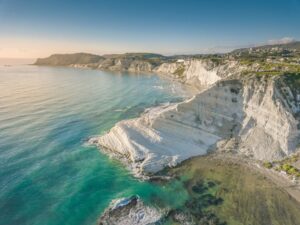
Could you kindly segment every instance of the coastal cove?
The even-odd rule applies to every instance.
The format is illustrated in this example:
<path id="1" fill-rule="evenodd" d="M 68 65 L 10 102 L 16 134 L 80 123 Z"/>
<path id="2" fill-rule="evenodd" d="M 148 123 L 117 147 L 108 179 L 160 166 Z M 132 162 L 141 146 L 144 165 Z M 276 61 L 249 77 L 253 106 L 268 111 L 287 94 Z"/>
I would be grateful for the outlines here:
<path id="1" fill-rule="evenodd" d="M 300 29 L 300 0 L 246 1 L 113 0 L 81 1 L 33 0 L 0 0 L 0 225 L 300 225 Z"/>
<path id="2" fill-rule="evenodd" d="M 180 100 L 185 97 L 184 91 L 180 92 L 180 86 L 158 77 L 144 74 L 113 73 L 83 69 L 42 67 L 32 66 L 13 66 L 11 67 L 0 67 L 0 154 L 1 166 L 0 175 L 1 185 L 0 197 L 1 225 L 14 224 L 96 224 L 100 215 L 113 199 L 137 194 L 145 200 L 150 202 L 153 196 L 159 196 L 171 205 L 179 205 L 169 193 L 175 192 L 169 189 L 163 189 L 158 185 L 145 182 L 135 179 L 127 169 L 117 161 L 110 158 L 100 152 L 97 148 L 86 145 L 87 138 L 106 132 L 118 121 L 139 116 L 146 108 Z M 186 192 L 182 189 L 182 200 L 186 199 Z M 169 188 L 179 189 L 176 185 Z"/>
<path id="3" fill-rule="evenodd" d="M 154 177 L 146 181 L 134 177 L 135 172 L 113 157 L 109 157 L 101 146 L 97 148 L 86 143 L 91 136 L 106 135 L 124 121 L 135 121 L 156 109 L 172 108 L 173 113 L 190 111 L 190 102 L 205 100 L 205 95 L 178 104 L 189 105 L 176 110 L 171 107 L 189 98 L 184 86 L 171 79 L 145 73 L 112 72 L 77 68 L 37 66 L 17 66 L 13 67 L 1 67 L 0 74 L 3 81 L 0 113 L 1 127 L 0 158 L 6 166 L 0 173 L 3 181 L 0 198 L 1 202 L 0 209 L 4 211 L 6 216 L 0 224 L 40 224 L 97 224 L 100 216 L 114 200 L 136 196 L 147 206 L 157 210 L 161 215 L 160 224 L 182 224 L 187 222 L 200 221 L 204 224 L 211 222 L 218 225 L 229 224 L 255 224 L 255 221 L 263 221 L 267 224 L 297 224 L 300 205 L 283 190 L 262 174 L 240 163 L 208 155 L 181 161 L 175 168 L 167 168 L 155 174 L 172 178 L 166 180 Z M 240 87 L 240 82 L 230 81 L 221 81 L 233 88 L 232 94 L 237 95 L 235 89 Z M 255 196 L 269 196 L 266 206 L 263 198 L 255 198 Z M 249 210 L 255 214 L 249 218 Z M 220 86 L 216 85 L 212 91 Z M 260 204 L 262 208 L 255 208 Z M 225 144 L 224 149 L 229 148 Z"/>

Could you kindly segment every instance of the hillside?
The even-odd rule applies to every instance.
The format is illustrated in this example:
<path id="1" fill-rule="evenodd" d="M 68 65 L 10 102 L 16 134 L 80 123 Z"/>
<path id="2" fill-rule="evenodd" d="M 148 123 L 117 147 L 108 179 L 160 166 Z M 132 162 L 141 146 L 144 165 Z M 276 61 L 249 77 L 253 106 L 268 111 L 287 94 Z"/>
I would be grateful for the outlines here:
<path id="1" fill-rule="evenodd" d="M 259 46 L 247 48 L 244 48 L 233 50 L 232 53 L 246 52 L 250 50 L 254 51 L 257 50 L 267 50 L 271 51 L 273 49 L 278 49 L 294 51 L 300 51 L 300 41 L 296 41 L 292 42 L 284 44 L 266 45 Z"/>
<path id="2" fill-rule="evenodd" d="M 68 66 L 74 64 L 85 64 L 98 63 L 104 57 L 87 53 L 76 53 L 74 54 L 55 54 L 50 56 L 46 58 L 39 58 L 35 63 L 35 65 L 40 65 L 59 66 Z"/>
<path id="3" fill-rule="evenodd" d="M 99 66 L 99 64 L 103 63 L 103 65 L 114 66 L 118 60 L 127 61 L 136 61 L 134 60 L 142 61 L 146 61 L 151 63 L 156 64 L 161 61 L 166 59 L 167 57 L 159 54 L 147 53 L 136 53 L 114 54 L 105 55 L 101 56 L 87 53 L 75 53 L 73 54 L 55 54 L 50 56 L 46 58 L 40 58 L 33 64 L 37 65 L 60 66 L 65 66 L 84 65 L 94 68 L 95 66 Z"/>

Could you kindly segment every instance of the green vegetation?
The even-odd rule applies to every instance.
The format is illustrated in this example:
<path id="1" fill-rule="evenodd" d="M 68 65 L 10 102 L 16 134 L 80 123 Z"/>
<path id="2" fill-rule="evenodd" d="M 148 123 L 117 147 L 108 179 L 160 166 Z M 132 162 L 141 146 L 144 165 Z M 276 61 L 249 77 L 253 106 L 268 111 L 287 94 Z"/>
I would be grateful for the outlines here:
<path id="1" fill-rule="evenodd" d="M 289 73 L 285 74 L 284 79 L 288 85 L 292 87 L 293 90 L 299 90 L 300 86 L 300 71 L 296 73 Z"/>
<path id="2" fill-rule="evenodd" d="M 226 63 L 234 61 L 243 67 L 242 76 L 249 76 L 264 77 L 268 78 L 276 76 L 285 77 L 290 87 L 300 89 L 300 42 L 295 42 L 284 45 L 265 46 L 252 48 L 241 49 L 225 54 L 208 54 L 186 55 L 164 56 L 159 54 L 147 53 L 136 53 L 116 54 L 99 56 L 85 53 L 67 54 L 56 54 L 44 59 L 38 59 L 35 64 L 40 65 L 65 66 L 76 64 L 83 65 L 90 68 L 98 68 L 100 64 L 102 69 L 112 69 L 128 70 L 132 61 L 139 61 L 146 62 L 151 64 L 151 68 L 155 68 L 163 63 L 171 63 L 175 62 L 179 59 L 195 59 L 206 60 L 209 62 L 207 66 L 213 68 L 214 66 L 226 65 Z M 180 78 L 183 76 L 185 69 L 184 65 L 178 68 L 174 73 Z M 121 67 L 119 63 L 121 60 Z"/>
<path id="3" fill-rule="evenodd" d="M 271 169 L 273 166 L 274 165 L 270 162 L 264 162 L 263 165 L 265 168 Z"/>
<path id="4" fill-rule="evenodd" d="M 174 73 L 176 75 L 180 77 L 182 77 L 185 70 L 185 68 L 183 67 L 179 67 L 179 69 L 178 67 Z"/>
<path id="5" fill-rule="evenodd" d="M 286 163 L 284 164 L 283 164 L 279 166 L 279 170 L 284 171 L 289 175 L 293 175 L 297 177 L 300 177 L 300 171 L 298 169 L 291 165 L 287 163 Z"/>
<path id="6" fill-rule="evenodd" d="M 280 161 L 278 161 L 276 162 L 282 164 L 287 163 L 293 163 L 299 160 L 299 156 L 300 155 L 297 154 L 293 155 L 284 159 Z"/>
<path id="7" fill-rule="evenodd" d="M 193 55 L 191 58 L 207 60 L 209 60 L 214 63 L 215 67 L 216 66 L 222 65 L 226 63 L 226 59 L 228 59 L 224 56 L 226 55 L 220 54 L 207 54 L 203 55 Z"/>
<path id="8" fill-rule="evenodd" d="M 216 66 L 221 65 L 224 63 L 224 59 L 220 57 L 214 57 L 216 56 L 210 58 L 210 59 Z"/>
<path id="9" fill-rule="evenodd" d="M 283 53 L 287 54 L 294 51 L 300 51 L 300 44 L 299 40 L 294 42 L 287 43 L 285 44 L 267 45 L 251 48 L 253 51 L 270 52 L 274 54 L 275 55 L 279 53 Z M 236 54 L 243 53 L 247 53 L 249 49 L 249 48 L 243 48 L 241 49 L 237 49 L 232 52 L 232 53 Z M 272 48 L 273 50 L 274 48 L 279 50 L 272 52 Z"/>
<path id="10" fill-rule="evenodd" d="M 179 181 L 183 182 L 184 187 L 188 190 L 189 197 L 183 206 L 172 210 L 169 216 L 167 224 L 185 224 L 177 219 L 179 214 L 184 214 L 189 221 L 197 221 L 197 224 L 217 224 L 238 225 L 251 224 L 255 225 L 266 224 L 282 224 L 289 225 L 300 224 L 300 204 L 281 189 L 276 187 L 272 182 L 268 180 L 262 175 L 250 170 L 241 164 L 223 159 L 215 159 L 208 157 L 199 157 L 186 161 L 178 167 L 167 170 L 165 173 L 176 177 Z"/>
<path id="11" fill-rule="evenodd" d="M 258 71 L 260 72 L 254 71 L 243 71 L 242 74 L 243 76 L 254 75 L 258 77 L 267 76 L 265 77 L 270 77 L 282 75 L 282 72 L 276 71 Z"/>
<path id="12" fill-rule="evenodd" d="M 300 177 L 300 173 L 299 169 L 298 169 L 292 165 L 294 163 L 298 161 L 299 159 L 299 155 L 297 154 L 290 157 L 288 157 L 280 161 L 266 162 L 262 163 L 264 167 L 269 169 L 273 168 L 277 171 L 279 172 L 282 171 L 286 172 L 286 174 L 297 177 Z"/>
<path id="13" fill-rule="evenodd" d="M 246 66 L 246 70 L 241 74 L 244 75 L 269 76 L 277 76 L 281 75 L 285 76 L 289 75 L 290 76 L 297 77 L 296 83 L 300 84 L 300 80 L 298 76 L 300 73 L 300 42 L 297 42 L 286 45 L 265 46 L 254 48 L 236 50 L 231 53 L 227 54 L 226 57 L 238 61 L 241 66 Z M 294 49 L 291 48 L 294 47 Z"/>

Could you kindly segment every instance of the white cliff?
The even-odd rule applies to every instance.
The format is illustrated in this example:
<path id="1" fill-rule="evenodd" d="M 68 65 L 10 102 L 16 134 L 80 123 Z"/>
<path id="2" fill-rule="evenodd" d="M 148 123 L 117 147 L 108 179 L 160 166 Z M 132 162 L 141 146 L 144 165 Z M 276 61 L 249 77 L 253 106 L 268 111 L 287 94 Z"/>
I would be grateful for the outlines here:
<path id="1" fill-rule="evenodd" d="M 300 134 L 297 126 L 299 122 L 294 117 L 291 110 L 285 106 L 285 100 L 281 97 L 275 82 L 274 80 L 258 80 L 252 79 L 244 85 L 244 98 L 243 103 L 244 107 L 245 117 L 242 122 L 243 126 L 238 136 L 241 138 L 240 147 L 240 151 L 255 157 L 256 158 L 262 160 L 270 160 L 279 159 L 295 152 L 300 141 Z"/>
<path id="2" fill-rule="evenodd" d="M 131 63 L 128 69 L 129 72 L 151 72 L 153 68 L 153 66 L 148 62 L 137 60 L 136 60 L 132 62 Z"/>
<path id="3" fill-rule="evenodd" d="M 223 64 L 218 65 L 210 60 L 196 59 L 190 59 L 186 60 L 183 60 L 179 62 L 169 63 L 164 63 L 158 67 L 154 69 L 154 72 L 162 74 L 166 74 L 175 78 L 186 84 L 187 84 L 201 88 L 206 87 L 213 84 L 217 81 L 222 79 L 230 75 L 236 74 L 240 72 L 246 68 L 237 65 L 237 62 L 233 61 L 228 61 Z"/>
<path id="4" fill-rule="evenodd" d="M 193 156 L 206 154 L 220 140 L 231 137 L 236 131 L 236 124 L 243 118 L 242 101 L 242 97 L 239 93 L 241 88 L 241 83 L 234 81 L 226 81 L 227 86 L 222 82 L 204 91 L 190 99 L 182 103 L 159 107 L 154 108 L 143 114 L 140 118 L 122 121 L 110 130 L 110 132 L 99 138 L 90 140 L 93 142 L 126 158 L 131 168 L 136 174 L 147 173 L 154 173 L 162 169 L 167 166 L 175 166 L 180 162 Z M 231 93 L 230 89 L 237 90 Z"/>
<path id="5" fill-rule="evenodd" d="M 159 73 L 168 74 L 172 74 L 183 64 L 181 63 L 177 63 L 173 62 L 175 63 L 164 63 L 159 66 L 155 69 L 155 72 Z"/>
<path id="6" fill-rule="evenodd" d="M 118 123 L 106 134 L 98 138 L 94 138 L 90 141 L 115 154 L 119 158 L 123 158 L 137 176 L 147 172 L 151 174 L 161 170 L 167 166 L 172 167 L 184 160 L 194 156 L 206 154 L 210 150 L 214 150 L 219 142 L 226 142 L 232 139 L 238 140 L 235 150 L 260 160 L 271 160 L 278 159 L 295 152 L 300 139 L 299 132 L 297 128 L 298 122 L 285 106 L 276 93 L 275 81 L 271 80 L 263 81 L 254 78 L 246 81 L 235 79 L 221 80 L 185 102 L 153 108 L 144 113 L 140 118 L 122 121 Z"/>

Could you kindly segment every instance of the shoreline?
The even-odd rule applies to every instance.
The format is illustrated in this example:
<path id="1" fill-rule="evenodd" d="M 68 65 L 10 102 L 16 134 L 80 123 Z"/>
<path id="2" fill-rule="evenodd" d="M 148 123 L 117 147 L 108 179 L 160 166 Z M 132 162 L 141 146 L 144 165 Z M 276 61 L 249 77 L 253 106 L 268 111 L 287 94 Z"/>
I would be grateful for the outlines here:
<path id="1" fill-rule="evenodd" d="M 300 185 L 295 185 L 289 178 L 282 176 L 275 172 L 267 169 L 263 167 L 254 159 L 250 159 L 243 155 L 236 155 L 213 152 L 205 155 L 193 156 L 184 160 L 175 166 L 175 168 L 178 167 L 187 161 L 193 160 L 193 158 L 202 157 L 210 157 L 218 159 L 221 159 L 220 156 L 225 157 L 221 160 L 228 160 L 228 162 L 234 159 L 242 160 L 244 163 L 239 162 L 240 165 L 243 165 L 254 171 L 256 171 L 264 175 L 275 184 L 279 187 L 283 188 L 289 194 L 300 203 Z M 47 67 L 56 67 L 78 69 L 97 70 L 101 71 L 108 72 L 115 74 L 122 72 L 126 72 L 130 75 L 134 75 L 138 74 L 145 75 L 158 76 L 171 82 L 176 82 L 176 84 L 180 84 L 183 89 L 189 93 L 189 97 L 192 98 L 201 92 L 198 88 L 188 84 L 180 82 L 180 80 L 170 76 L 171 74 L 162 73 L 158 72 L 157 73 L 151 72 L 142 72 L 144 71 L 136 72 L 126 70 L 122 71 L 97 68 L 87 67 L 80 67 L 72 65 L 70 66 L 55 66 L 30 64 L 28 65 Z M 106 154 L 110 156 L 115 157 L 123 163 L 125 167 L 133 172 L 133 176 L 135 173 L 131 169 L 128 162 L 128 159 L 124 159 L 123 155 L 117 153 L 110 149 L 101 147 L 102 151 Z M 154 174 L 148 175 L 138 176 L 139 178 L 151 180 L 153 178 L 157 178 L 157 174 L 164 170 L 170 168 L 163 168 L 163 169 Z M 131 120 L 139 119 L 141 117 L 153 108 L 159 108 L 164 106 L 155 106 L 145 110 L 139 117 Z M 92 139 L 95 138 L 95 137 L 89 139 L 90 144 L 94 144 Z M 180 104 L 185 101 L 179 101 L 181 102 L 176 102 L 176 104 Z M 186 90 L 188 89 L 194 89 L 192 90 Z M 159 180 L 162 177 L 158 177 Z"/>
<path id="2" fill-rule="evenodd" d="M 141 210 L 145 215 L 145 219 L 151 216 L 152 212 L 159 212 L 159 214 L 154 220 L 169 224 L 195 224 L 194 221 L 219 221 L 215 224 L 248 224 L 256 224 L 255 221 L 265 221 L 265 224 L 287 224 L 291 225 L 298 224 L 300 208 L 299 199 L 295 198 L 299 192 L 291 192 L 287 190 L 287 186 L 281 186 L 258 167 L 255 161 L 243 158 L 239 155 L 218 152 L 214 152 L 207 155 L 194 157 L 186 160 L 172 168 L 167 168 L 153 175 L 149 182 L 167 189 L 177 183 L 177 198 L 182 200 L 179 205 L 169 205 L 170 202 L 165 202 L 158 196 L 153 196 L 153 202 L 143 202 L 143 199 L 136 195 L 130 196 L 126 196 L 122 198 L 113 200 L 100 217 L 98 224 L 106 224 L 107 221 L 117 221 L 126 220 L 137 217 L 133 216 L 127 216 L 129 211 L 133 212 L 136 216 Z M 132 199 L 137 199 L 143 206 L 137 210 L 137 206 Z M 125 202 L 127 203 L 116 207 L 115 202 Z M 184 198 L 182 195 L 185 190 Z"/>
<path id="3" fill-rule="evenodd" d="M 273 182 L 277 187 L 281 188 L 291 196 L 295 200 L 300 203 L 300 188 L 299 184 L 293 184 L 292 180 L 277 173 L 271 170 L 267 169 L 260 165 L 258 161 L 254 159 L 247 158 L 247 156 L 239 154 L 235 155 L 228 153 L 220 153 L 216 151 L 198 156 L 192 156 L 184 160 L 178 164 L 173 168 L 177 168 L 181 166 L 181 165 L 198 157 L 206 157 L 214 159 L 223 160 L 227 161 L 229 163 L 233 162 L 233 160 L 240 165 L 248 168 L 252 171 L 256 171 L 262 175 L 267 177 L 267 179 Z M 191 86 L 191 85 L 180 82 L 180 80 L 170 77 L 170 74 L 156 73 L 139 72 L 135 72 L 125 71 L 126 73 L 134 75 L 138 74 L 147 75 L 158 76 L 171 82 L 175 82 L 181 85 L 182 89 L 188 89 L 193 88 L 194 90 L 190 92 L 195 96 L 201 92 L 198 88 Z M 140 176 L 139 178 L 148 180 L 159 179 L 164 179 L 164 176 L 156 176 L 162 171 L 172 169 L 172 168 L 166 168 L 166 167 L 156 173 L 149 175 L 144 176 Z M 113 73 L 123 72 L 121 71 L 104 70 L 97 68 L 82 67 L 70 66 L 56 66 L 58 67 L 78 69 L 87 69 L 103 71 L 107 71 Z M 113 154 L 119 155 L 114 151 L 107 148 L 105 150 L 101 147 L 102 151 L 106 154 L 110 156 Z M 160 108 L 164 106 L 155 106 L 145 110 L 137 119 L 141 118 L 145 114 L 149 112 L 153 108 Z M 121 153 L 117 158 L 130 170 L 134 173 L 128 165 L 129 165 L 128 161 L 124 162 L 125 161 L 119 158 L 123 158 Z M 185 101 L 182 101 L 175 104 L 180 104 Z M 167 181 L 168 180 L 173 178 L 167 177 Z M 40 65 L 34 65 L 37 66 L 42 66 Z"/>

